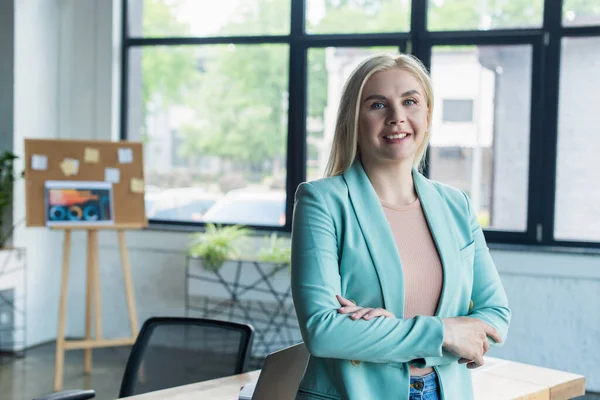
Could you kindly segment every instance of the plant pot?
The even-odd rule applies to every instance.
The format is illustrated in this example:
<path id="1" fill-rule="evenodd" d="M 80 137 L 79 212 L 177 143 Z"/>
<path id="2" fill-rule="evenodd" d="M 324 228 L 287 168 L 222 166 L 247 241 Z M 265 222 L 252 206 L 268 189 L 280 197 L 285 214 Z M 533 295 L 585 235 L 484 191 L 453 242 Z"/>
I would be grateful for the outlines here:
<path id="1" fill-rule="evenodd" d="M 251 324 L 256 329 L 252 355 L 257 359 L 265 356 L 271 352 L 302 341 L 291 297 L 289 265 L 247 260 L 227 260 L 218 271 L 208 271 L 203 267 L 202 258 L 188 257 L 186 271 L 186 313 L 190 316 L 218 319 Z"/>

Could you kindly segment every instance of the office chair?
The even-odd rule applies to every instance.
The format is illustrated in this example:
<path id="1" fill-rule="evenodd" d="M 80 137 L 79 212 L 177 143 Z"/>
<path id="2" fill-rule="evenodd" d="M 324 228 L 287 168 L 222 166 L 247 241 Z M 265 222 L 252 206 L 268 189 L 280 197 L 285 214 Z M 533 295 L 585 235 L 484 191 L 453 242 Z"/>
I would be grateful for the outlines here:
<path id="1" fill-rule="evenodd" d="M 209 319 L 174 317 L 155 317 L 147 320 L 142 327 L 128 358 L 119 394 L 120 398 L 202 381 L 243 373 L 251 351 L 254 331 L 251 325 Z M 34 400 L 84 400 L 93 398 L 96 393 L 92 390 L 71 390 L 49 394 Z"/>

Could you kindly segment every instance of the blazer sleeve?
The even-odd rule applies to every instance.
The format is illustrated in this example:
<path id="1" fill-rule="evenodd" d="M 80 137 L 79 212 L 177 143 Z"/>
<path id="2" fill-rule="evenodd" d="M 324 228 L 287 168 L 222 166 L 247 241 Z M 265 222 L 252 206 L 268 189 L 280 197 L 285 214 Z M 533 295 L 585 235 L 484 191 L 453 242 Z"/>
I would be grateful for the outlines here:
<path id="1" fill-rule="evenodd" d="M 311 183 L 303 183 L 298 187 L 293 215 L 292 235 L 291 284 L 294 304 L 302 336 L 310 353 L 315 357 L 355 360 L 379 363 L 406 362 L 418 358 L 442 356 L 442 346 L 444 334 L 444 325 L 440 317 L 418 316 L 412 319 L 378 318 L 369 321 L 361 320 L 354 321 L 336 311 L 340 307 L 335 294 L 341 294 L 341 279 L 339 271 L 337 236 L 332 217 L 320 192 Z"/>
<path id="2" fill-rule="evenodd" d="M 468 317 L 477 318 L 490 325 L 496 329 L 502 338 L 502 343 L 497 343 L 488 337 L 491 347 L 498 347 L 503 345 L 506 339 L 511 317 L 511 312 L 508 306 L 508 301 L 500 278 L 488 248 L 483 232 L 466 194 L 462 192 L 467 204 L 469 223 L 475 247 L 475 253 L 473 267 L 473 285 L 471 299 L 473 303 L 473 307 L 467 315 Z M 443 349 L 443 357 L 427 357 L 423 359 L 414 360 L 410 363 L 419 368 L 445 365 L 458 361 L 460 357 Z"/>

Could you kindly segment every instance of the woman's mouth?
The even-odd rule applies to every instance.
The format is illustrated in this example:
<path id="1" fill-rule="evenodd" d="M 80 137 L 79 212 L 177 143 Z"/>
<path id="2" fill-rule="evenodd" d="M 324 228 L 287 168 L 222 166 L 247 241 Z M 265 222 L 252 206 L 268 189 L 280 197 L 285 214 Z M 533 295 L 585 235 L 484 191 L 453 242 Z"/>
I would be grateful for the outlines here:
<path id="1" fill-rule="evenodd" d="M 387 142 L 394 143 L 400 142 L 407 138 L 411 134 L 403 133 L 393 133 L 395 134 L 391 134 L 383 136 L 383 137 Z"/>

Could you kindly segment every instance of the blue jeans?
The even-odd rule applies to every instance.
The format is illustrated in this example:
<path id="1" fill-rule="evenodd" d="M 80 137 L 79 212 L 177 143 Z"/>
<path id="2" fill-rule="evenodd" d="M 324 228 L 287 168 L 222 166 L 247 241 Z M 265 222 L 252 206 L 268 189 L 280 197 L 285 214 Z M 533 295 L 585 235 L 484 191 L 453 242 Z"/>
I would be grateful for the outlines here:
<path id="1" fill-rule="evenodd" d="M 428 374 L 423 376 L 410 376 L 410 395 L 409 400 L 441 400 L 440 392 L 437 375 L 434 371 Z"/>

